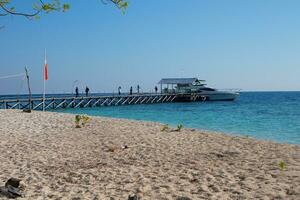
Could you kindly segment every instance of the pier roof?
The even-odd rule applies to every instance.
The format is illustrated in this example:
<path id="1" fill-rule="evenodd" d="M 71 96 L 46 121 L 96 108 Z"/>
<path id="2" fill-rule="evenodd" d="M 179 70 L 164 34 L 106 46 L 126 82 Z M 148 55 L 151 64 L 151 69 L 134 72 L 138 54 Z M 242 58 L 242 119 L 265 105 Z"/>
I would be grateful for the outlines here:
<path id="1" fill-rule="evenodd" d="M 205 81 L 203 80 L 199 80 L 196 78 L 165 78 L 161 79 L 158 83 L 159 84 L 190 84 L 194 83 L 198 81 Z"/>

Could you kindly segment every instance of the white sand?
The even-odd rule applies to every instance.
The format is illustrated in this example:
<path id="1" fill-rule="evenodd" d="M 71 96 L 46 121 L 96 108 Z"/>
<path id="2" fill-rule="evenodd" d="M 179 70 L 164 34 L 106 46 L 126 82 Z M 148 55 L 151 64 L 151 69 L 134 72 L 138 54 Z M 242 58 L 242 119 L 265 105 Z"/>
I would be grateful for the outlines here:
<path id="1" fill-rule="evenodd" d="M 134 193 L 145 199 L 157 200 L 172 199 L 183 196 L 195 199 L 300 199 L 300 147 L 295 145 L 279 144 L 242 137 L 235 137 L 214 133 L 184 129 L 180 132 L 161 132 L 162 124 L 94 117 L 86 127 L 80 128 L 75 128 L 74 121 L 74 115 L 57 113 L 41 112 L 26 113 L 16 110 L 0 110 L 0 184 L 3 185 L 8 178 L 13 177 L 22 179 L 26 186 L 24 199 L 119 199 L 126 200 L 129 194 Z M 278 165 L 281 160 L 286 164 L 286 169 L 281 170 Z M 128 145 L 129 149 L 122 149 L 122 145 Z M 0 199 L 7 198 L 0 195 Z"/>

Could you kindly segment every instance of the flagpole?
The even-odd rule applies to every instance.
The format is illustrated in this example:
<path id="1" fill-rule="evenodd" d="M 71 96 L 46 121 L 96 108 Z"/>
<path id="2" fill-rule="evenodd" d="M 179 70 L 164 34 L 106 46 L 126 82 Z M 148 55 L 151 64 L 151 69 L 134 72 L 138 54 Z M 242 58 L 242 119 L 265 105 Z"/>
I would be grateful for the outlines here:
<path id="1" fill-rule="evenodd" d="M 44 69 L 43 72 L 44 72 L 43 75 L 43 80 L 44 84 L 42 85 L 44 85 L 43 94 L 43 111 L 45 111 L 45 92 L 46 86 L 46 82 L 45 78 L 46 80 L 45 76 L 46 70 L 45 72 L 46 68 L 45 70 L 46 60 L 46 47 L 45 50 L 45 56 L 44 54 L 45 58 L 45 61 L 43 69 Z"/>

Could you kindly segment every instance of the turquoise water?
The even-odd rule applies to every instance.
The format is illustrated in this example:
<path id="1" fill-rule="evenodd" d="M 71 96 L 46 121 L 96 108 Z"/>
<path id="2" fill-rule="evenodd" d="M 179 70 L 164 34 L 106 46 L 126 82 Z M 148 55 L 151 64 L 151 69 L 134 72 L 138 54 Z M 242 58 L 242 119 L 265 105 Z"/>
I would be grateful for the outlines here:
<path id="1" fill-rule="evenodd" d="M 284 143 L 300 144 L 300 92 L 243 92 L 236 101 L 228 102 L 206 102 L 184 103 L 179 103 L 159 104 L 126 106 L 73 109 L 61 110 L 61 112 L 88 114 L 89 115 L 131 119 L 161 122 L 174 126 L 178 124 L 182 124 L 186 127 L 204 129 L 224 132 L 230 134 L 247 136 Z"/>

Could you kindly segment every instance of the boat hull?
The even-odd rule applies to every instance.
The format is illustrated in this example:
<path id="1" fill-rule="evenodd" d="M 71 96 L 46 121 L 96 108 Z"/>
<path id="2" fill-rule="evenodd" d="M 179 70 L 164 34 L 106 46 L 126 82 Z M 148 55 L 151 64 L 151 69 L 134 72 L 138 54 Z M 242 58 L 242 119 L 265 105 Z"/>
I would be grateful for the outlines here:
<path id="1" fill-rule="evenodd" d="M 176 99 L 177 102 L 185 102 L 202 101 L 232 101 L 236 99 L 239 94 L 240 93 L 228 92 L 212 92 L 210 93 L 200 93 L 188 94 L 178 95 Z"/>
<path id="2" fill-rule="evenodd" d="M 210 101 L 232 101 L 236 99 L 239 94 L 238 93 L 222 92 L 223 93 L 219 92 L 221 93 L 209 94 L 207 96 L 207 100 Z"/>

